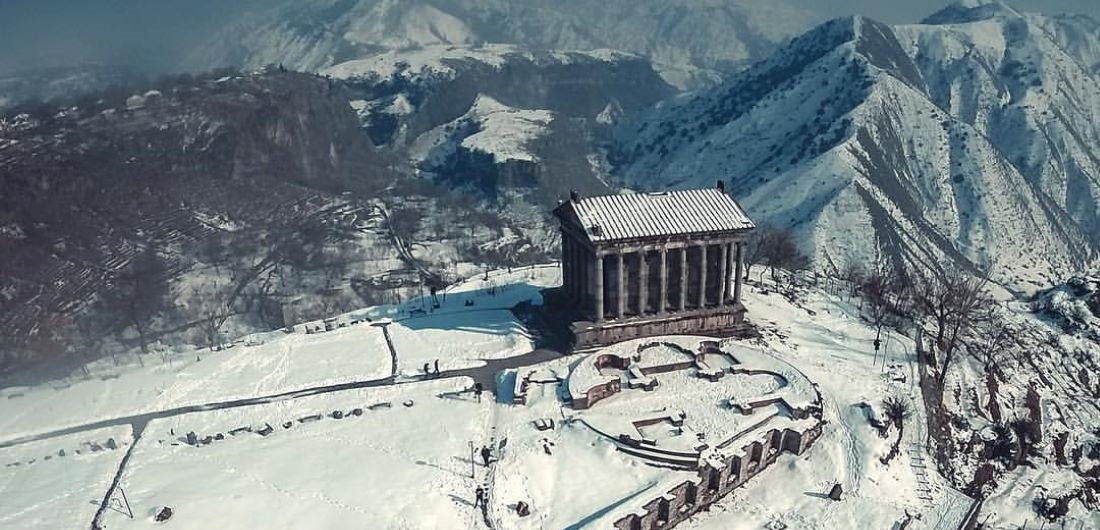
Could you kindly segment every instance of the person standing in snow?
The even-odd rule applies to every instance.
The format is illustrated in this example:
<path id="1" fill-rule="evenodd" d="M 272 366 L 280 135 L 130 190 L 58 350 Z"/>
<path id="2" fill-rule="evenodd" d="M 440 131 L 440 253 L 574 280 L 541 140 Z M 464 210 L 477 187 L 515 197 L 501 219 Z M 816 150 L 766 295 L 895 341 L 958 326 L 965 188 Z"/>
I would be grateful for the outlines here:
<path id="1" fill-rule="evenodd" d="M 476 508 L 485 504 L 485 490 L 480 486 L 478 486 L 475 491 L 475 502 L 474 507 Z"/>
<path id="2" fill-rule="evenodd" d="M 479 382 L 474 383 L 474 393 L 479 404 L 481 401 L 481 397 L 483 390 L 483 385 Z"/>
<path id="3" fill-rule="evenodd" d="M 488 446 L 484 446 L 481 450 L 481 454 L 485 467 L 489 467 L 490 462 L 491 458 L 491 450 Z"/>
<path id="4" fill-rule="evenodd" d="M 431 373 L 430 371 L 430 367 L 429 363 L 426 362 L 423 367 L 423 371 L 425 375 L 429 375 Z"/>
<path id="5" fill-rule="evenodd" d="M 434 362 L 434 371 L 436 375 L 440 375 L 439 361 L 437 358 Z"/>

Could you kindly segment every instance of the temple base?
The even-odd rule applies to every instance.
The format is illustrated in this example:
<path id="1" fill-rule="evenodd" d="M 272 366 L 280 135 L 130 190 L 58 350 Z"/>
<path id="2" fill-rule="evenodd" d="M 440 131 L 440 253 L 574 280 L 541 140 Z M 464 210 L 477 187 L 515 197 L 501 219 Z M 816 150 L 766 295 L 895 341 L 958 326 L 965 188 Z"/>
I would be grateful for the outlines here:
<path id="1" fill-rule="evenodd" d="M 575 348 L 581 349 L 608 345 L 637 338 L 666 335 L 703 335 L 720 337 L 741 336 L 751 336 L 755 334 L 754 328 L 744 318 L 746 312 L 743 305 L 739 305 L 671 313 L 663 315 L 650 315 L 597 322 L 581 321 L 572 323 L 572 330 L 576 337 Z"/>

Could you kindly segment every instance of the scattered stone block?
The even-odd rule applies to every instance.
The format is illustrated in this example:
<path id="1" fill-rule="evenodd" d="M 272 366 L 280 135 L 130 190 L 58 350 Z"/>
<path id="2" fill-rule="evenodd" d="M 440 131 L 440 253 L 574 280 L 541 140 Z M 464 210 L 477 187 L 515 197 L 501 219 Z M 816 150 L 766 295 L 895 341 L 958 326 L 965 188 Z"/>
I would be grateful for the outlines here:
<path id="1" fill-rule="evenodd" d="M 233 436 L 246 432 L 252 432 L 251 426 L 245 426 L 241 427 L 235 428 L 229 431 L 229 434 Z"/>
<path id="2" fill-rule="evenodd" d="M 172 507 L 164 506 L 157 512 L 154 518 L 155 522 L 164 522 L 170 519 L 174 513 Z"/>
<path id="3" fill-rule="evenodd" d="M 331 413 L 331 417 L 334 419 L 341 419 L 345 416 L 343 412 L 339 410 L 336 410 Z"/>
<path id="4" fill-rule="evenodd" d="M 373 404 L 367 407 L 370 410 L 377 410 L 383 408 L 391 408 L 392 404 L 389 402 L 381 402 L 379 403 Z"/>
<path id="5" fill-rule="evenodd" d="M 265 437 L 272 433 L 275 429 L 269 424 L 265 424 L 265 427 L 256 432 L 258 434 Z"/>
<path id="6" fill-rule="evenodd" d="M 286 421 L 288 422 L 284 422 L 282 425 L 284 429 L 289 429 L 292 427 L 293 423 L 292 421 Z"/>
<path id="7" fill-rule="evenodd" d="M 414 406 L 414 401 L 410 399 L 411 400 L 407 400 L 402 403 L 405 407 L 410 407 Z"/>
<path id="8" fill-rule="evenodd" d="M 198 444 L 198 440 L 197 436 L 195 432 L 192 431 L 187 433 L 186 438 L 186 443 L 193 446 Z"/>
<path id="9" fill-rule="evenodd" d="M 106 445 L 107 449 L 114 450 L 118 448 L 118 447 L 117 443 L 113 437 L 112 437 L 107 440 Z"/>
<path id="10" fill-rule="evenodd" d="M 313 414 L 315 415 L 306 416 L 298 419 L 298 423 L 307 423 L 320 420 L 324 417 L 320 414 Z"/>
<path id="11" fill-rule="evenodd" d="M 355 416 L 361 416 L 363 413 L 363 409 L 359 408 L 356 408 L 352 409 L 351 414 Z"/>
<path id="12" fill-rule="evenodd" d="M 840 501 L 842 496 L 843 491 L 842 487 L 839 483 L 835 483 L 828 495 L 830 500 L 836 501 Z"/>
<path id="13" fill-rule="evenodd" d="M 220 441 L 225 439 L 225 435 L 222 433 L 218 433 L 214 435 L 215 440 L 216 440 Z"/>

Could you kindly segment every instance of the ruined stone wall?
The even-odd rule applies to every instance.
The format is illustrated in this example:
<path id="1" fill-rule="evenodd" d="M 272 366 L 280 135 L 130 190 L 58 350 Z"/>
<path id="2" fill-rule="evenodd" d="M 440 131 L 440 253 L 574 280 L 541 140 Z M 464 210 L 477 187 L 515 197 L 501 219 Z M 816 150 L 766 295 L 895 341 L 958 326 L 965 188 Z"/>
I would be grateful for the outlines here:
<path id="1" fill-rule="evenodd" d="M 699 469 L 697 478 L 681 483 L 659 496 L 646 503 L 638 510 L 615 521 L 614 528 L 618 530 L 668 530 L 709 506 L 743 484 L 775 462 L 781 453 L 786 452 L 798 455 L 806 451 L 822 434 L 823 422 L 818 422 L 812 427 L 801 432 L 790 429 L 772 429 L 759 439 L 744 446 L 741 452 L 729 455 L 717 468 L 712 465 L 704 465 Z"/>

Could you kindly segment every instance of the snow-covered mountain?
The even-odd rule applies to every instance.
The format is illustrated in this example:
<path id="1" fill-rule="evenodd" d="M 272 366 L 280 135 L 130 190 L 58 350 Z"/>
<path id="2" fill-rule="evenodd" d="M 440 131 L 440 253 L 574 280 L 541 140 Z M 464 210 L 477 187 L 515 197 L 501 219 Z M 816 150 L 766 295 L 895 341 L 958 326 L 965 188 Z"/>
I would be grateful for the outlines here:
<path id="1" fill-rule="evenodd" d="M 341 62 L 386 51 L 439 45 L 512 44 L 532 49 L 583 50 L 609 48 L 646 56 L 671 83 L 682 86 L 713 82 L 720 73 L 730 72 L 771 52 L 778 43 L 810 27 L 820 15 L 786 1 L 759 2 L 748 0 L 692 0 L 676 2 L 625 0 L 570 0 L 546 3 L 508 0 L 313 0 L 294 2 L 262 14 L 253 14 L 232 25 L 192 54 L 184 64 L 187 69 L 202 70 L 223 66 L 255 67 L 280 63 L 291 69 L 318 71 Z"/>
<path id="2" fill-rule="evenodd" d="M 794 229 L 822 267 L 842 267 L 851 260 L 866 264 L 885 259 L 900 264 L 954 264 L 971 269 L 993 266 L 1000 279 L 1013 283 L 1079 270 L 1096 259 L 1100 238 L 1100 165 L 1100 131 L 1095 127 L 1100 109 L 1100 81 L 1081 60 L 1091 48 L 1092 32 L 1058 38 L 1046 28 L 1061 27 L 1059 20 L 1020 14 L 998 3 L 968 1 L 947 8 L 921 24 L 894 28 L 860 17 L 834 20 L 792 41 L 780 51 L 715 88 L 684 96 L 627 121 L 618 129 L 613 157 L 622 183 L 639 188 L 710 185 L 716 177 L 731 180 L 733 191 L 760 222 Z M 1071 38 L 1082 43 L 1074 55 L 1063 44 Z"/>
<path id="3" fill-rule="evenodd" d="M 526 190 L 531 202 L 549 205 L 573 188 L 587 193 L 608 191 L 594 146 L 596 136 L 620 114 L 640 111 L 676 92 L 655 73 L 649 62 L 638 56 L 607 50 L 585 52 L 531 51 L 509 45 L 473 46 L 431 46 L 404 51 L 393 51 L 336 65 L 324 72 L 341 81 L 354 92 L 352 103 L 372 141 L 406 159 L 426 176 L 472 190 L 482 197 L 497 197 L 503 188 Z"/>

